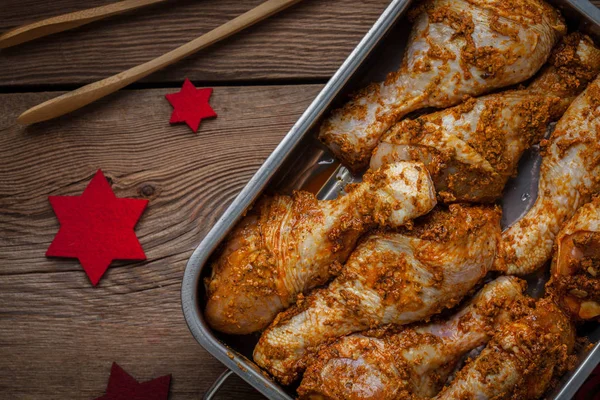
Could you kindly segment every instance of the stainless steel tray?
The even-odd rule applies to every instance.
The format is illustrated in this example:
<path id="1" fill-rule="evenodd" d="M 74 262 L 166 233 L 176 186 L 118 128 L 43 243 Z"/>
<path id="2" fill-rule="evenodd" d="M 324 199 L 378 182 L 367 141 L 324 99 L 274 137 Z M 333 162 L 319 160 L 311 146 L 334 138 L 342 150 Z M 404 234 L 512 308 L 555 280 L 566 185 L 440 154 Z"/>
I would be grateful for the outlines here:
<path id="1" fill-rule="evenodd" d="M 192 334 L 201 345 L 228 368 L 270 399 L 292 399 L 295 395 L 278 385 L 251 361 L 252 352 L 259 335 L 230 336 L 211 330 L 203 316 L 204 291 L 203 278 L 209 274 L 209 259 L 221 242 L 260 194 L 267 192 L 288 193 L 295 189 L 311 190 L 321 199 L 335 198 L 346 183 L 360 179 L 351 175 L 346 169 L 338 165 L 331 154 L 318 141 L 313 130 L 327 110 L 342 103 L 350 92 L 373 81 L 382 80 L 387 72 L 397 69 L 400 64 L 410 24 L 400 23 L 412 0 L 393 0 L 356 48 L 229 207 L 196 249 L 188 262 L 182 284 L 182 306 L 186 321 Z M 519 218 L 533 203 L 537 195 L 537 181 L 540 159 L 535 148 L 522 157 L 518 178 L 508 184 L 503 201 L 505 208 L 502 225 L 507 226 Z M 567 19 L 570 29 L 579 29 L 589 34 L 600 44 L 600 10 L 586 0 L 549 0 L 561 10 Z M 600 361 L 600 342 L 589 352 L 582 354 L 580 364 L 565 377 L 550 399 L 569 400 Z M 545 280 L 540 274 L 530 278 L 530 294 L 535 295 Z M 231 373 L 226 371 L 204 397 L 210 399 Z M 588 337 L 595 342 L 600 340 L 600 326 L 588 328 Z"/>

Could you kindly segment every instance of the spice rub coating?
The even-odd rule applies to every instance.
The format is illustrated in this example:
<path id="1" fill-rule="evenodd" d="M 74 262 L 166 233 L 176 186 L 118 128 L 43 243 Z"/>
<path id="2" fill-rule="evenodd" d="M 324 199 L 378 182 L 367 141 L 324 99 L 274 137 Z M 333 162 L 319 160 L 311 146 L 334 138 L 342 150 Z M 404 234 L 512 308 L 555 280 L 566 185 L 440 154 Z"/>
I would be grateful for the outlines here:
<path id="1" fill-rule="evenodd" d="M 596 78 L 573 102 L 558 123 L 550 138 L 542 141 L 542 160 L 537 198 L 533 206 L 524 217 L 503 232 L 499 255 L 495 263 L 495 268 L 509 274 L 525 275 L 537 270 L 550 258 L 556 237 L 560 229 L 567 220 L 571 218 L 580 206 L 590 201 L 592 194 L 600 191 L 600 78 Z"/>
<path id="2" fill-rule="evenodd" d="M 436 202 L 432 183 L 427 171 L 421 163 L 399 162 L 365 175 L 362 183 L 347 186 L 347 195 L 328 201 L 318 201 L 312 193 L 296 192 L 291 196 L 280 195 L 261 199 L 238 225 L 226 240 L 221 254 L 212 265 L 212 274 L 205 282 L 207 290 L 206 320 L 214 329 L 231 334 L 245 334 L 264 329 L 280 311 L 296 301 L 297 296 L 309 289 L 327 282 L 346 259 L 363 233 L 376 226 L 398 227 L 431 210 Z"/>
<path id="3" fill-rule="evenodd" d="M 254 361 L 285 385 L 293 382 L 304 369 L 307 356 L 320 345 L 340 336 L 390 323 L 403 324 L 424 320 L 446 308 L 456 305 L 486 274 L 492 265 L 500 234 L 499 209 L 484 206 L 472 207 L 455 204 L 448 209 L 439 207 L 416 222 L 413 229 L 405 228 L 398 232 L 381 231 L 368 235 L 351 254 L 340 275 L 325 288 L 315 290 L 292 307 L 279 315 L 261 337 L 254 351 Z"/>
<path id="4" fill-rule="evenodd" d="M 557 302 L 576 320 L 588 320 L 595 319 L 600 320 L 600 197 L 595 197 L 591 202 L 582 206 L 560 231 L 557 237 L 557 250 L 551 266 L 552 278 L 547 287 L 548 291 L 555 296 Z"/>
<path id="5" fill-rule="evenodd" d="M 575 343 L 575 331 L 570 321 L 550 299 L 545 298 L 535 303 L 530 312 L 520 319 L 507 325 L 497 333 L 487 345 L 480 355 L 463 367 L 450 384 L 434 400 L 489 399 L 509 399 L 532 400 L 540 398 L 546 391 L 554 378 L 563 374 L 570 365 L 570 356 Z"/>
<path id="6" fill-rule="evenodd" d="M 390 73 L 384 82 L 373 84 L 360 91 L 343 107 L 332 112 L 319 129 L 319 137 L 347 167 L 356 172 L 367 166 L 372 152 L 381 137 L 392 125 L 409 112 L 428 107 L 449 107 L 461 102 L 465 95 L 476 96 L 492 90 L 521 82 L 534 75 L 549 57 L 552 48 L 566 32 L 566 26 L 558 13 L 541 0 L 430 0 L 420 4 L 412 12 L 414 23 L 401 67 L 398 71 Z"/>
<path id="7" fill-rule="evenodd" d="M 501 277 L 489 283 L 476 294 L 472 300 L 448 318 L 406 327 L 390 326 L 343 337 L 330 345 L 323 346 L 315 356 L 311 358 L 298 391 L 299 399 L 372 400 L 420 399 L 435 396 L 442 388 L 451 373 L 468 352 L 488 342 L 501 327 L 522 315 L 522 307 L 517 303 L 526 301 L 522 293 L 526 282 L 514 277 Z"/>
<path id="8" fill-rule="evenodd" d="M 578 33 L 572 33 L 564 38 L 554 49 L 547 65 L 527 88 L 507 91 L 477 98 L 469 98 L 458 106 L 421 116 L 413 120 L 407 119 L 395 124 L 383 137 L 373 154 L 370 164 L 372 168 L 377 168 L 386 163 L 404 160 L 418 160 L 425 164 L 433 179 L 439 199 L 445 202 L 492 202 L 500 198 L 507 180 L 515 175 L 519 159 L 526 149 L 542 140 L 550 122 L 558 120 L 575 98 L 600 71 L 600 51 L 588 36 Z"/>

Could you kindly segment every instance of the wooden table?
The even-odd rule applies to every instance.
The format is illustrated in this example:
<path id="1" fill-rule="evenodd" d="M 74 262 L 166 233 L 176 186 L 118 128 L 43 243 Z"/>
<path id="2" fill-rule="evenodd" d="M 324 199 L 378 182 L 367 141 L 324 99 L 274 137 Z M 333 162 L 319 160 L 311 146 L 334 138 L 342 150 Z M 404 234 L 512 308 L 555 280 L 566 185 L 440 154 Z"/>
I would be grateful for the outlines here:
<path id="1" fill-rule="evenodd" d="M 0 399 L 91 399 L 103 395 L 113 360 L 141 381 L 172 373 L 171 399 L 198 399 L 225 368 L 198 345 L 189 332 L 180 309 L 180 285 L 185 265 L 195 247 L 384 9 L 389 0 L 309 0 L 145 80 L 80 111 L 57 120 L 28 127 L 17 126 L 14 118 L 27 108 L 59 94 L 153 58 L 205 32 L 261 2 L 257 0 L 180 0 L 107 20 L 0 52 L 0 372 Z M 58 222 L 47 199 L 47 195 L 79 195 L 99 167 L 107 174 L 118 197 L 149 198 L 150 205 L 135 229 L 149 259 L 145 262 L 113 264 L 97 287 L 92 287 L 77 260 L 47 259 L 44 254 L 58 229 Z M 211 102 L 220 117 L 203 122 L 197 136 L 184 125 L 168 125 L 171 108 L 163 95 L 177 91 L 186 76 L 198 86 L 215 87 Z M 0 32 L 29 21 L 106 3 L 111 0 L 4 0 L 0 12 Z M 220 399 L 261 397 L 238 378 L 228 381 Z"/>

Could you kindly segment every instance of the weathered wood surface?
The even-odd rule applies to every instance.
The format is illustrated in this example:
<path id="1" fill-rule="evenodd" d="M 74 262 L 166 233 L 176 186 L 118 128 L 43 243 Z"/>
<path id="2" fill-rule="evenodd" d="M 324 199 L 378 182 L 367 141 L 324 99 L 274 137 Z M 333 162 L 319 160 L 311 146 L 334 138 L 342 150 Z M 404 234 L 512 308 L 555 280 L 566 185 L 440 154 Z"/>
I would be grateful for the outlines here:
<path id="1" fill-rule="evenodd" d="M 73 30 L 54 35 L 0 52 L 0 86 L 15 85 L 47 85 L 80 84 L 101 79 L 147 61 L 191 40 L 261 3 L 263 0 L 174 0 L 168 4 L 160 4 L 119 16 L 104 20 Z M 388 4 L 389 0 L 305 0 L 299 4 L 241 33 L 149 77 L 145 81 L 160 82 L 178 82 L 187 77 L 197 82 L 236 81 L 279 79 L 324 80 L 332 75 Z M 113 0 L 58 0 L 54 1 L 24 0 L 3 0 L 0 9 L 0 32 L 19 25 L 58 14 L 106 4 Z"/>
<path id="2" fill-rule="evenodd" d="M 184 321 L 180 304 L 180 285 L 186 262 L 197 244 L 319 91 L 320 85 L 240 87 L 216 88 L 211 101 L 220 118 L 202 121 L 200 133 L 196 135 L 185 126 L 168 126 L 171 107 L 163 96 L 173 88 L 122 92 L 71 116 L 27 128 L 14 124 L 19 111 L 53 96 L 58 93 L 0 94 L 0 372 L 0 399 L 91 399 L 103 394 L 111 364 L 115 360 L 141 381 L 172 372 L 171 399 L 197 399 L 225 368 L 194 341 Z M 44 253 L 58 229 L 58 222 L 47 199 L 47 195 L 80 195 L 98 167 L 103 169 L 118 197 L 150 198 L 150 205 L 135 229 L 149 260 L 145 262 L 119 263 L 109 269 L 97 288 L 93 288 L 76 260 L 45 258 Z M 233 380 L 221 398 L 235 399 L 253 392 L 240 380 Z"/>
<path id="3" fill-rule="evenodd" d="M 141 381 L 172 372 L 171 399 L 198 399 L 225 368 L 201 348 L 189 333 L 180 308 L 180 283 L 187 260 L 197 244 L 320 89 L 320 85 L 238 87 L 234 82 L 321 82 L 331 76 L 390 0 L 304 0 L 301 4 L 214 47 L 149 77 L 146 82 L 175 87 L 187 76 L 197 83 L 219 82 L 211 100 L 220 118 L 203 122 L 199 135 L 192 134 L 186 126 L 168 126 L 171 109 L 163 95 L 178 89 L 155 89 L 122 92 L 64 118 L 24 129 L 13 122 L 20 112 L 59 93 L 0 94 L 0 372 L 0 399 L 91 399 L 103 394 L 111 364 L 114 360 Z M 263 1 L 259 0 L 174 0 L 171 4 L 152 7 L 0 52 L 0 88 L 5 92 L 72 87 L 104 77 L 153 58 L 201 34 Z M 150 206 L 135 229 L 149 259 L 142 263 L 115 263 L 96 289 L 91 287 L 77 260 L 45 259 L 44 254 L 59 226 L 46 197 L 50 195 L 79 195 L 99 167 L 105 171 L 119 197 L 150 198 Z M 3 0 L 0 9 L 0 31 L 45 17 L 107 3 L 113 0 Z M 218 399 L 257 399 L 262 397 L 237 378 L 228 382 Z"/>

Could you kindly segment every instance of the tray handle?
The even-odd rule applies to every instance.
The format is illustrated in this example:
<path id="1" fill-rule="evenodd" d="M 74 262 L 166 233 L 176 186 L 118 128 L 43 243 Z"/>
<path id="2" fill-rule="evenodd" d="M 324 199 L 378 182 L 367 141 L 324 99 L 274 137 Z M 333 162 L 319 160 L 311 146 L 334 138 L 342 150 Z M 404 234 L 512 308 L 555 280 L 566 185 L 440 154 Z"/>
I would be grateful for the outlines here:
<path id="1" fill-rule="evenodd" d="M 203 397 L 203 400 L 213 400 L 215 395 L 216 395 L 221 387 L 230 376 L 233 375 L 233 371 L 227 369 L 220 375 L 206 392 Z"/>

